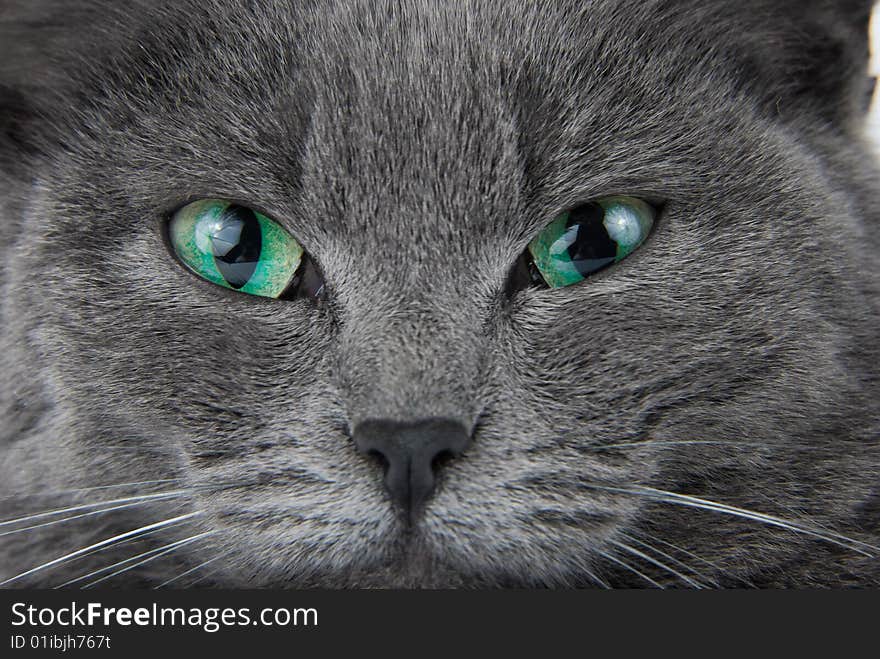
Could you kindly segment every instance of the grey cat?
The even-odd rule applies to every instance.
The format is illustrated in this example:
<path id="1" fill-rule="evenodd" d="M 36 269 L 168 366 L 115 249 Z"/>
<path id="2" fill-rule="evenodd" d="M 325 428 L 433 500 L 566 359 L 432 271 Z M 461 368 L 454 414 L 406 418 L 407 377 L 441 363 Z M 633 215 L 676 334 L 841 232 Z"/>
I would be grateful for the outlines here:
<path id="1" fill-rule="evenodd" d="M 0 581 L 4 586 L 527 587 L 880 586 L 880 176 L 865 139 L 868 0 L 784 0 L 336 1 L 139 0 L 131 3 L 4 0 L 0 5 L 2 228 L 2 387 L 0 391 Z"/>

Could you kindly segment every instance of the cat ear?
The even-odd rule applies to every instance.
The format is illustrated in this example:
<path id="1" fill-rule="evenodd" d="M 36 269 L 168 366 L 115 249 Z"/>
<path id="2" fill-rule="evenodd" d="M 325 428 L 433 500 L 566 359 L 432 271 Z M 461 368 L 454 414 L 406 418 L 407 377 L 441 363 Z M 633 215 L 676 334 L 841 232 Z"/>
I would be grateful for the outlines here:
<path id="1" fill-rule="evenodd" d="M 743 5 L 745 25 L 735 49 L 743 83 L 758 94 L 762 105 L 769 113 L 788 119 L 805 117 L 843 126 L 863 116 L 867 109 L 874 81 L 869 76 L 869 20 L 875 0 L 761 0 Z"/>

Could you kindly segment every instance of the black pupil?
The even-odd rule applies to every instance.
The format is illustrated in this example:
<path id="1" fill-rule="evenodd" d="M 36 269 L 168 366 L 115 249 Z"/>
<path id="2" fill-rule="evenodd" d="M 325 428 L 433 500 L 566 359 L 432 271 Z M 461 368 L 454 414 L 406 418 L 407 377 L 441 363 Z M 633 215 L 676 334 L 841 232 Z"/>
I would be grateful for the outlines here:
<path id="1" fill-rule="evenodd" d="M 588 203 L 577 207 L 570 212 L 566 225 L 568 235 L 575 234 L 567 249 L 567 253 L 575 267 L 581 275 L 585 276 L 615 262 L 618 248 L 617 244 L 609 235 L 603 223 L 605 211 L 598 203 Z"/>
<path id="2" fill-rule="evenodd" d="M 248 282 L 255 272 L 260 257 L 262 246 L 262 233 L 259 221 L 252 209 L 236 205 L 230 205 L 217 220 L 217 229 L 210 234 L 211 246 L 217 269 L 231 287 L 239 290 Z"/>

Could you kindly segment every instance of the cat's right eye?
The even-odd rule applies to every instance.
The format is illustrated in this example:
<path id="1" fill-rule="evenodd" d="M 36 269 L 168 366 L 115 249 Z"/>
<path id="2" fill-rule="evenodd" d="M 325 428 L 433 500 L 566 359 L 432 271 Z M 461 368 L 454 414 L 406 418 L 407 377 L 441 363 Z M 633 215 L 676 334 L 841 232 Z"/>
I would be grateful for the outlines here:
<path id="1" fill-rule="evenodd" d="M 186 205 L 174 213 L 167 226 L 168 242 L 183 265 L 200 277 L 221 286 L 256 296 L 284 299 L 302 296 L 316 298 L 322 294 L 324 285 L 323 280 L 315 265 L 297 241 L 275 221 L 245 206 L 219 199 L 204 199 Z"/>

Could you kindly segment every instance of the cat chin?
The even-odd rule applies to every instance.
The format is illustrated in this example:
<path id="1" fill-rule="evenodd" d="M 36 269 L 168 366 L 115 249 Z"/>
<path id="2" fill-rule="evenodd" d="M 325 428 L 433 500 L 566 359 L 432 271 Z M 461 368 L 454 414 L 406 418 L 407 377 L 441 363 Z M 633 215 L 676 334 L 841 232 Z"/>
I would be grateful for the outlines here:
<path id="1" fill-rule="evenodd" d="M 314 588 L 347 589 L 351 588 L 380 589 L 514 588 L 566 588 L 596 587 L 597 583 L 590 573 L 581 573 L 545 568 L 532 573 L 524 573 L 511 567 L 480 568 L 446 563 L 427 555 L 417 557 L 409 556 L 378 564 L 340 566 L 334 569 L 311 568 L 303 574 L 285 574 L 283 570 L 279 572 L 253 572 L 241 565 L 229 564 L 200 586 L 205 587 L 228 588 L 305 589 Z"/>
<path id="2" fill-rule="evenodd" d="M 589 540 L 574 550 L 574 538 L 560 539 L 560 545 L 572 545 L 554 554 L 530 542 L 525 532 L 518 544 L 506 533 L 470 538 L 459 537 L 448 524 L 443 532 L 420 525 L 410 526 L 396 520 L 366 543 L 363 536 L 370 530 L 336 530 L 334 542 L 325 542 L 313 536 L 285 537 L 277 533 L 262 533 L 244 528 L 223 531 L 226 540 L 212 550 L 220 556 L 210 579 L 201 582 L 200 587 L 283 588 L 403 588 L 410 589 L 595 587 L 600 584 L 593 569 L 594 557 Z M 196 555 L 188 561 L 196 565 L 205 560 L 205 555 Z"/>

